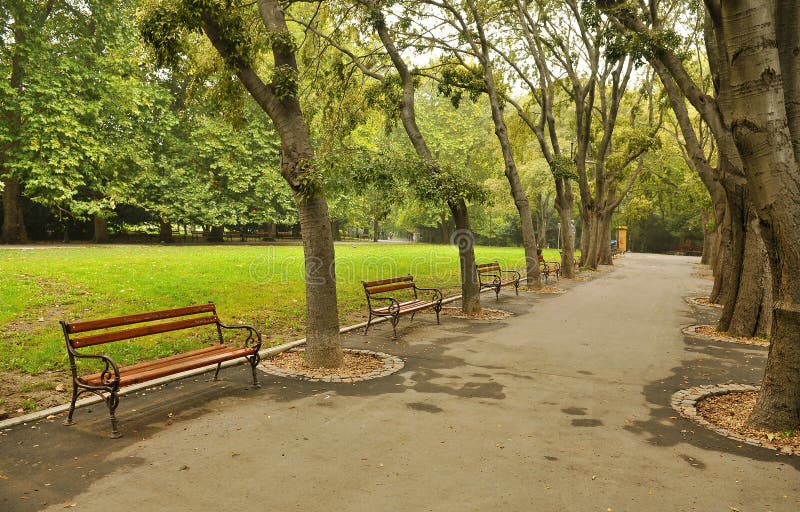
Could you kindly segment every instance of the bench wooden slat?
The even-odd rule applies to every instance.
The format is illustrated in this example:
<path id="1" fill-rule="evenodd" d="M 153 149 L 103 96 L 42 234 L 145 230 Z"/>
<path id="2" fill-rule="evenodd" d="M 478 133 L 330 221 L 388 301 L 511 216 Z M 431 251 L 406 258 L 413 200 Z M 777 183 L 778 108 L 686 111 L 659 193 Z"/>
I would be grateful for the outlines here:
<path id="1" fill-rule="evenodd" d="M 126 386 L 155 379 L 161 377 L 234 359 L 251 355 L 255 352 L 255 348 L 250 347 L 246 348 L 228 348 L 224 351 L 220 351 L 210 354 L 203 353 L 195 357 L 186 358 L 166 366 L 158 366 L 150 369 L 135 371 L 127 371 L 130 369 L 124 368 L 120 369 L 120 386 Z M 92 385 L 96 385 L 100 384 L 100 374 L 94 374 L 91 381 L 87 378 L 81 379 L 86 383 Z M 188 355 L 194 354 L 189 351 Z"/>
<path id="2" fill-rule="evenodd" d="M 188 358 L 194 357 L 198 354 L 204 353 L 208 354 L 229 349 L 229 347 L 223 344 L 216 344 L 211 346 L 206 347 L 192 351 L 181 353 L 163 358 L 149 361 L 145 361 L 124 367 L 127 372 L 134 371 L 139 371 L 145 369 L 169 365 Z M 86 376 L 83 378 L 88 378 L 92 376 Z"/>
<path id="3" fill-rule="evenodd" d="M 122 330 L 87 336 L 71 339 L 72 345 L 77 348 L 85 347 L 109 342 L 135 338 L 184 329 L 217 323 L 218 319 L 216 315 L 164 323 L 129 329 Z"/>
<path id="4" fill-rule="evenodd" d="M 393 284 L 368 288 L 364 289 L 371 295 L 383 293 L 396 290 L 411 288 L 415 286 L 413 282 L 402 282 L 404 283 Z"/>
<path id="5" fill-rule="evenodd" d="M 399 303 L 400 312 L 402 312 L 409 307 L 419 304 L 429 304 L 421 299 L 415 299 L 413 300 L 407 301 Z M 382 313 L 386 313 L 390 310 L 391 306 L 384 306 L 382 307 L 376 308 L 372 311 L 379 314 Z"/>
<path id="6" fill-rule="evenodd" d="M 215 307 L 213 303 L 206 304 L 170 309 L 139 314 L 127 315 L 97 320 L 79 322 L 75 322 L 67 324 L 68 332 L 74 334 L 94 330 L 116 327 L 138 323 L 153 321 L 215 311 Z"/>
<path id="7" fill-rule="evenodd" d="M 372 287 L 379 286 L 401 282 L 408 281 L 413 281 L 413 275 L 407 275 L 401 277 L 391 278 L 380 280 L 366 282 L 362 282 L 364 286 L 368 288 Z"/>

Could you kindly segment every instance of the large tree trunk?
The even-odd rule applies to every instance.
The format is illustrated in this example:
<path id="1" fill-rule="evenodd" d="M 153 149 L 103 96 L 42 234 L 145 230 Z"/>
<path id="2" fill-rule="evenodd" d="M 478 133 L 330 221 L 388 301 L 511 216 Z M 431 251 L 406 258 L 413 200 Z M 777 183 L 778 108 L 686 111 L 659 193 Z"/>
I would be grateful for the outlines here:
<path id="1" fill-rule="evenodd" d="M 732 55 L 730 75 L 732 99 L 731 127 L 736 146 L 743 161 L 749 191 L 760 219 L 760 226 L 769 257 L 774 303 L 771 344 L 759 397 L 749 420 L 749 425 L 777 431 L 796 428 L 800 423 L 800 250 L 800 113 L 800 36 L 796 27 L 800 6 L 797 1 L 730 0 L 721 3 L 720 26 L 728 55 Z"/>
<path id="2" fill-rule="evenodd" d="M 512 197 L 520 218 L 522 238 L 526 261 L 526 284 L 529 289 L 541 289 L 542 285 L 541 281 L 535 233 L 530 204 L 520 179 L 512 149 L 504 116 L 504 104 L 497 90 L 489 48 L 480 14 L 473 0 L 468 0 L 467 4 L 474 20 L 478 42 L 475 46 L 476 51 L 480 52 L 479 58 L 483 69 L 483 78 L 491 109 L 491 113 L 496 135 L 500 144 L 505 168 L 505 174 L 509 183 Z M 472 39 L 473 35 L 464 34 Z"/>
<path id="3" fill-rule="evenodd" d="M 568 178 L 555 178 L 556 182 L 556 194 L 555 207 L 559 214 L 559 220 L 561 228 L 562 245 L 561 276 L 572 280 L 575 276 L 575 262 L 574 258 L 575 248 L 574 231 L 572 225 L 573 196 L 572 191 L 571 184 Z"/>
<path id="4" fill-rule="evenodd" d="M 339 367 L 344 360 L 339 334 L 338 307 L 336 293 L 334 247 L 328 210 L 309 132 L 296 92 L 276 95 L 273 85 L 264 83 L 251 64 L 235 52 L 239 44 L 228 39 L 223 20 L 224 15 L 215 4 L 204 3 L 200 6 L 204 30 L 211 42 L 224 59 L 235 68 L 238 77 L 254 99 L 273 121 L 281 140 L 281 174 L 293 191 L 300 218 L 306 273 L 306 351 L 305 364 L 311 367 Z M 262 21 L 270 35 L 274 69 L 282 69 L 283 73 L 298 74 L 298 69 L 293 45 L 286 42 L 291 39 L 282 8 L 276 0 L 257 0 Z"/>
<path id="5" fill-rule="evenodd" d="M 745 196 L 741 187 L 737 187 L 733 191 L 725 190 L 728 203 L 726 224 L 727 223 L 729 238 L 725 241 L 723 262 L 721 262 L 720 275 L 716 278 L 719 282 L 719 286 L 715 283 L 715 288 L 712 292 L 713 302 L 723 304 L 723 310 L 716 329 L 722 332 L 726 332 L 730 329 L 730 325 L 735 308 L 742 273 L 746 230 L 746 211 Z"/>
<path id="6" fill-rule="evenodd" d="M 335 260 L 334 247 L 325 197 L 321 191 L 308 197 L 301 197 L 296 194 L 305 259 L 306 277 L 306 364 L 313 367 L 337 367 L 342 365 L 343 358 L 339 333 L 338 308 L 336 292 Z"/>
<path id="7" fill-rule="evenodd" d="M 159 241 L 163 243 L 169 243 L 173 242 L 172 224 L 169 221 L 161 220 L 159 224 Z"/>
<path id="8" fill-rule="evenodd" d="M 730 335 L 747 337 L 758 336 L 765 337 L 769 336 L 769 324 L 772 314 L 771 289 L 771 277 L 767 259 L 766 248 L 758 230 L 759 221 L 751 208 L 747 218 L 741 273 L 736 297 L 736 301 L 727 331 Z"/>
<path id="9" fill-rule="evenodd" d="M 23 212 L 21 201 L 21 186 L 19 181 L 15 178 L 8 177 L 2 180 L 4 185 L 3 196 L 3 220 L 2 233 L 0 237 L 0 242 L 10 244 L 24 243 L 28 241 L 27 233 L 25 228 Z"/>
<path id="10" fill-rule="evenodd" d="M 415 93 L 414 78 L 396 46 L 388 30 L 382 13 L 378 11 L 373 13 L 380 16 L 375 20 L 374 25 L 380 39 L 400 77 L 403 88 L 400 116 L 404 129 L 418 156 L 432 165 L 432 172 L 437 172 L 438 166 L 416 121 L 415 106 Z M 471 230 L 467 205 L 463 198 L 455 198 L 448 201 L 456 231 L 455 241 L 459 250 L 462 292 L 462 311 L 466 313 L 478 313 L 481 309 L 479 283 L 477 277 L 474 250 L 474 234 Z M 444 244 L 450 239 L 446 232 L 446 220 L 443 216 L 441 224 Z"/>
<path id="11" fill-rule="evenodd" d="M 476 263 L 474 251 L 474 235 L 471 229 L 466 204 L 462 198 L 449 204 L 456 227 L 454 241 L 458 248 L 460 265 L 462 289 L 462 312 L 472 314 L 481 312 L 480 286 L 476 270 Z"/>
<path id="12" fill-rule="evenodd" d="M 703 236 L 703 243 L 700 264 L 707 264 L 711 261 L 714 236 L 715 230 L 709 230 L 708 225 L 710 218 L 709 212 L 705 209 L 701 209 L 701 225 Z"/>
<path id="13" fill-rule="evenodd" d="M 107 223 L 106 219 L 99 215 L 95 215 L 93 221 L 94 226 L 93 241 L 95 243 L 107 243 L 110 241 Z"/>
<path id="14" fill-rule="evenodd" d="M 612 212 L 605 212 L 600 218 L 598 238 L 598 263 L 602 265 L 613 265 L 613 263 L 610 249 L 611 243 L 611 232 Z"/>

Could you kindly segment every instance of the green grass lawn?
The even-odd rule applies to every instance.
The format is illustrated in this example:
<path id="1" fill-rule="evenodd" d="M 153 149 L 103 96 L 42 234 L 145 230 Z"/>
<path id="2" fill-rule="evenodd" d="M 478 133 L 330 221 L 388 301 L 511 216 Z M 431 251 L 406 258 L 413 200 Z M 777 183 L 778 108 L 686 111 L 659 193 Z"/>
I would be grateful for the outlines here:
<path id="1" fill-rule="evenodd" d="M 213 301 L 222 320 L 228 323 L 248 323 L 260 329 L 270 343 L 279 343 L 303 336 L 305 310 L 303 256 L 301 246 L 114 246 L 46 248 L 30 250 L 0 249 L 0 370 L 32 374 L 69 368 L 59 320 L 82 320 L 134 313 Z M 338 295 L 342 325 L 365 320 L 365 301 L 360 281 L 413 273 L 420 286 L 435 286 L 445 289 L 445 296 L 459 293 L 458 253 L 455 246 L 411 244 L 345 244 L 336 246 Z M 157 336 L 109 346 L 107 352 L 122 364 L 145 358 L 155 358 L 198 346 L 205 340 L 179 333 L 175 336 Z M 523 248 L 476 247 L 478 262 L 498 260 L 505 269 L 524 268 Z M 545 250 L 545 260 L 558 260 L 557 250 Z"/>

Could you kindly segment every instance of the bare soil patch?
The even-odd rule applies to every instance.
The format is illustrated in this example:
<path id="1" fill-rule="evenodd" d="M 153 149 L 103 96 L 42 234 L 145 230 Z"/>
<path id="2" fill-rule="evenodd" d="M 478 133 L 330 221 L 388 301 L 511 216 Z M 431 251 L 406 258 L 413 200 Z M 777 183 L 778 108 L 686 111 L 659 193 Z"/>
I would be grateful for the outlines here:
<path id="1" fill-rule="evenodd" d="M 384 362 L 379 358 L 371 354 L 344 352 L 344 365 L 338 368 L 310 368 L 305 365 L 305 352 L 292 350 L 283 352 L 269 358 L 269 362 L 275 366 L 288 371 L 301 373 L 310 377 L 319 378 L 335 376 L 344 377 L 351 377 L 364 375 L 384 368 Z"/>
<path id="2" fill-rule="evenodd" d="M 746 421 L 753 409 L 758 395 L 758 391 L 745 391 L 741 392 L 732 392 L 711 396 L 698 401 L 696 405 L 697 413 L 707 421 L 741 436 L 758 440 L 764 444 L 779 448 L 787 447 L 793 449 L 794 453 L 800 455 L 800 425 L 791 431 L 781 432 L 773 432 L 747 427 Z"/>
<path id="3" fill-rule="evenodd" d="M 692 276 L 698 278 L 712 281 L 715 279 L 714 278 L 713 274 L 704 272 L 698 272 L 693 274 L 692 275 Z"/>
<path id="4" fill-rule="evenodd" d="M 69 402 L 71 394 L 70 374 L 65 371 L 55 371 L 32 375 L 15 372 L 0 372 L 0 420 L 10 417 L 15 417 Z"/>

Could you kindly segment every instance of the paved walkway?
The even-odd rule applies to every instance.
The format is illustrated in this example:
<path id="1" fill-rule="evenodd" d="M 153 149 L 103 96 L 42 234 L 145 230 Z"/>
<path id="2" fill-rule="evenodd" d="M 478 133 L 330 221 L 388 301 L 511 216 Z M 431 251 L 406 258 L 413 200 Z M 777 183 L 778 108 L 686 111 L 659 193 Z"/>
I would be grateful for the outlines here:
<path id="1" fill-rule="evenodd" d="M 400 342 L 391 342 L 386 324 L 366 336 L 348 335 L 345 344 L 398 354 L 406 360 L 406 367 L 394 376 L 358 384 L 313 384 L 264 375 L 262 390 L 246 390 L 247 372 L 237 368 L 222 372 L 227 381 L 212 384 L 198 378 L 123 398 L 118 412 L 125 438 L 107 440 L 108 421 L 102 407 L 77 412 L 78 426 L 67 428 L 55 420 L 17 427 L 0 438 L 0 510 L 62 510 L 73 503 L 75 510 L 183 510 L 362 511 L 647 511 L 800 511 L 800 460 L 725 439 L 678 417 L 669 406 L 670 395 L 681 388 L 708 383 L 759 382 L 766 351 L 755 347 L 683 339 L 680 327 L 710 320 L 683 302 L 685 296 L 708 290 L 710 282 L 694 277 L 696 258 L 628 254 L 612 269 L 587 282 L 560 282 L 568 293 L 555 295 L 503 292 L 498 306 L 517 314 L 503 322 L 444 319 L 438 328 L 430 315 L 401 319 Z M 487 295 L 486 306 L 496 305 Z"/>

